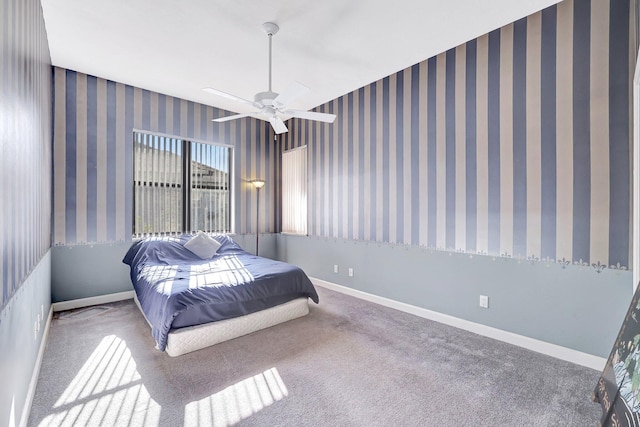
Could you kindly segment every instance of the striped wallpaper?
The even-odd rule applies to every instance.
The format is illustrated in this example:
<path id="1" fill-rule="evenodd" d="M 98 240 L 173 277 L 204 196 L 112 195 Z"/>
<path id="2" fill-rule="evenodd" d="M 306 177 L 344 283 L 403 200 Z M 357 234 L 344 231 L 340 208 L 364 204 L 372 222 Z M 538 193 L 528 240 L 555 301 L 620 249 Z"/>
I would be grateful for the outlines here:
<path id="1" fill-rule="evenodd" d="M 288 121 L 290 132 L 282 137 L 282 150 L 306 144 L 309 148 L 309 235 L 423 246 L 442 250 L 591 264 L 628 268 L 630 263 L 631 203 L 631 85 L 635 63 L 635 28 L 630 0 L 566 0 L 562 2 L 318 107 L 318 111 L 337 113 L 336 123 L 329 125 L 296 119 Z"/>
<path id="2" fill-rule="evenodd" d="M 5 306 L 50 248 L 51 164 L 51 64 L 40 0 L 2 0 L 0 7 L 0 143 L 1 150 L 0 163 L 0 277 L 2 284 L 0 296 L 0 311 Z"/>
<path id="3" fill-rule="evenodd" d="M 269 124 L 255 119 L 242 119 L 218 124 L 210 120 L 225 114 L 223 110 L 56 67 L 54 71 L 53 206 L 53 242 L 57 245 L 91 244 L 130 240 L 132 235 L 132 181 L 133 129 L 149 131 L 206 142 L 217 142 L 234 145 L 235 232 L 240 234 L 255 232 L 255 217 L 256 190 L 247 181 L 258 178 L 266 180 L 266 186 L 260 193 L 260 232 L 272 232 L 279 227 L 279 215 L 276 215 L 277 177 L 280 162 L 279 149 Z"/>

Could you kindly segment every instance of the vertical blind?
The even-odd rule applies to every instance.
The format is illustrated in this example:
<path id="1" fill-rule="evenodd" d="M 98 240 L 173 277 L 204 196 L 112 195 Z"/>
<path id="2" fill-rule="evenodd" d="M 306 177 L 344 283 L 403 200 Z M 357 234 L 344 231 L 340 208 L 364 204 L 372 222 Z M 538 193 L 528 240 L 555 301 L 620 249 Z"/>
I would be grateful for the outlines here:
<path id="1" fill-rule="evenodd" d="M 225 233 L 230 232 L 230 177 L 230 147 L 191 142 L 191 149 L 191 218 L 191 231 L 200 230 L 217 233 Z"/>
<path id="2" fill-rule="evenodd" d="M 162 234 L 175 234 L 183 231 L 183 143 L 180 139 L 135 132 L 134 137 L 134 221 L 133 233 L 137 237 Z"/>
<path id="3" fill-rule="evenodd" d="M 282 231 L 286 233 L 307 235 L 307 146 L 303 146 L 284 152 L 282 158 Z"/>
<path id="4" fill-rule="evenodd" d="M 170 235 L 200 230 L 212 233 L 231 233 L 231 177 L 232 147 L 183 140 L 174 137 L 138 132 L 134 132 L 134 218 L 133 231 L 134 237 L 143 237 L 151 235 Z"/>

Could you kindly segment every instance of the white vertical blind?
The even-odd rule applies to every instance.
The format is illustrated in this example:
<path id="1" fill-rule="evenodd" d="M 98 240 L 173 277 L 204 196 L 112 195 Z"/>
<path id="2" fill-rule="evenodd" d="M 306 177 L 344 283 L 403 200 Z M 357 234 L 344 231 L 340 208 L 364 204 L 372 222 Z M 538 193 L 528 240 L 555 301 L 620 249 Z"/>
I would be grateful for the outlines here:
<path id="1" fill-rule="evenodd" d="M 182 141 L 172 138 L 135 132 L 134 159 L 134 236 L 139 237 L 151 235 L 175 234 L 181 232 L 182 228 L 181 192 L 182 182 L 182 160 L 181 147 Z"/>
<path id="2" fill-rule="evenodd" d="M 191 231 L 201 230 L 214 233 L 230 233 L 230 210 L 229 206 L 230 194 L 230 148 L 226 147 L 194 142 L 191 142 L 191 227 Z"/>
<path id="3" fill-rule="evenodd" d="M 283 153 L 282 162 L 282 232 L 286 233 L 307 235 L 307 146 L 302 146 Z"/>

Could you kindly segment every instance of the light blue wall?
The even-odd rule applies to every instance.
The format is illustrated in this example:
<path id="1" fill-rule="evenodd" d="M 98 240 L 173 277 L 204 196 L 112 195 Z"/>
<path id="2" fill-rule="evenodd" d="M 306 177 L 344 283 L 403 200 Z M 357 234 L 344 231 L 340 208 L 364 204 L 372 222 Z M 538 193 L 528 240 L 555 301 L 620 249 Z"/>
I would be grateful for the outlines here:
<path id="1" fill-rule="evenodd" d="M 107 244 L 63 246 L 52 246 L 51 298 L 53 303 L 117 293 L 132 290 L 128 266 L 122 263 L 122 259 L 131 245 L 131 242 L 116 242 Z"/>
<path id="2" fill-rule="evenodd" d="M 0 425 L 13 427 L 19 423 L 41 341 L 45 323 L 40 318 L 40 332 L 33 333 L 38 318 L 48 314 L 50 306 L 51 182 L 52 151 L 51 146 L 52 84 L 51 63 L 40 0 L 1 0 L 0 5 L 0 255 L 0 375 L 2 382 L 0 389 Z"/>
<path id="3" fill-rule="evenodd" d="M 0 389 L 0 425 L 11 427 L 19 425 L 37 358 L 43 338 L 51 304 L 50 284 L 51 280 L 51 255 L 48 251 L 0 313 L 0 375 L 3 385 Z M 38 321 L 39 327 L 36 333 L 36 325 Z"/>
<path id="4" fill-rule="evenodd" d="M 572 265 L 563 266 L 557 263 L 519 261 L 515 259 L 448 252 L 410 246 L 317 237 L 303 237 L 280 235 L 278 239 L 278 258 L 300 266 L 310 276 L 365 292 L 565 347 L 602 357 L 607 357 L 622 323 L 632 295 L 631 272 L 607 269 L 598 274 L 591 269 Z M 479 295 L 489 295 L 489 309 L 479 308 Z M 354 268 L 354 277 L 348 277 L 348 268 Z M 338 265 L 339 273 L 333 273 L 333 265 Z"/>
<path id="5" fill-rule="evenodd" d="M 86 245 L 64 245 L 54 246 L 51 250 L 52 265 L 51 278 L 51 296 L 52 302 L 59 302 L 129 291 L 133 290 L 129 274 L 129 267 L 122 263 L 122 259 L 131 245 L 132 241 Z M 259 241 L 259 255 L 273 258 L 277 257 L 276 246 L 277 234 L 261 234 Z M 242 247 L 251 253 L 255 253 L 256 238 L 254 233 L 253 234 L 234 235 L 233 239 Z"/>

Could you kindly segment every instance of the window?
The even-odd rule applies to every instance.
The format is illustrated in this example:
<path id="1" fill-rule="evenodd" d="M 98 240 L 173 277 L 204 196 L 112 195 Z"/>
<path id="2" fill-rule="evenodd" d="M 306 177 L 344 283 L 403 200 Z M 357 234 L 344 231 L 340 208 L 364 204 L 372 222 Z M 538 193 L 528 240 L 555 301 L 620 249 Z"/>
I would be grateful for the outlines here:
<path id="1" fill-rule="evenodd" d="M 176 137 L 138 132 L 134 132 L 134 189 L 133 193 L 134 201 L 133 232 L 135 236 L 176 234 L 198 230 L 216 233 L 230 233 L 232 229 L 231 194 L 233 147 L 224 145 L 216 145 L 186 140 Z"/>
<path id="2" fill-rule="evenodd" d="M 282 164 L 282 232 L 286 233 L 307 235 L 307 146 L 302 146 L 283 153 Z"/>

